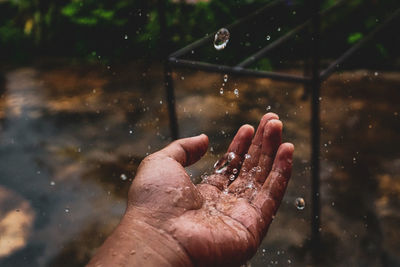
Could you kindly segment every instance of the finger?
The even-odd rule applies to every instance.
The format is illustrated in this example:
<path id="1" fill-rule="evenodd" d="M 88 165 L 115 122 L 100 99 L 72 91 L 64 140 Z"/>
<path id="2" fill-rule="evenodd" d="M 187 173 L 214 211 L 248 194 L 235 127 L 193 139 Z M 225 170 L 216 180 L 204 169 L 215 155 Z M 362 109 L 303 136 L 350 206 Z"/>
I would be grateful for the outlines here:
<path id="1" fill-rule="evenodd" d="M 253 201 L 254 206 L 259 209 L 267 226 L 269 225 L 278 208 L 280 204 L 286 189 L 289 179 L 291 175 L 292 165 L 292 161 L 294 146 L 289 143 L 285 143 L 280 146 L 277 153 L 273 164 L 272 169 L 268 177 L 260 190 Z"/>
<path id="2" fill-rule="evenodd" d="M 232 170 L 236 169 L 236 173 L 233 173 L 236 175 L 240 169 L 244 156 L 247 152 L 251 143 L 254 132 L 254 128 L 249 125 L 243 125 L 238 131 L 231 143 L 226 154 L 216 163 L 216 171 L 218 174 L 218 168 L 225 165 L 229 163 L 226 167 L 226 171 L 223 172 L 224 175 L 228 176 L 232 174 Z"/>
<path id="3" fill-rule="evenodd" d="M 234 158 L 229 160 L 229 164 L 224 172 L 219 174 L 213 174 L 209 176 L 201 182 L 216 186 L 222 190 L 225 186 L 226 187 L 229 181 L 229 176 L 233 174 L 233 171 L 235 168 L 237 173 L 239 169 L 244 156 L 248 150 L 254 133 L 254 128 L 249 125 L 243 125 L 238 131 L 232 141 L 228 149 L 228 151 L 216 164 L 216 169 L 217 169 L 225 164 L 223 163 L 228 161 L 229 153 L 234 153 Z"/>
<path id="4" fill-rule="evenodd" d="M 241 191 L 247 183 L 248 177 L 248 171 L 254 167 L 258 165 L 259 157 L 261 153 L 262 142 L 263 138 L 265 124 L 269 121 L 273 119 L 278 119 L 278 115 L 271 113 L 266 113 L 262 118 L 256 132 L 243 163 L 240 173 L 238 177 L 230 186 L 230 191 L 235 192 Z"/>
<path id="5" fill-rule="evenodd" d="M 262 144 L 261 153 L 258 164 L 261 168 L 261 172 L 256 172 L 256 181 L 261 185 L 263 184 L 267 176 L 271 170 L 275 155 L 278 149 L 281 144 L 282 136 L 282 128 L 283 126 L 281 121 L 273 119 L 267 122 L 265 126 Z"/>
<path id="6" fill-rule="evenodd" d="M 245 159 L 244 164 L 243 162 L 243 167 L 249 170 L 253 167 L 257 165 L 261 151 L 261 148 L 263 140 L 264 128 L 267 122 L 273 119 L 279 119 L 278 115 L 274 113 L 267 113 L 261 119 L 255 135 L 253 139 L 250 147 L 248 152 L 249 158 Z"/>
<path id="7" fill-rule="evenodd" d="M 233 139 L 228 149 L 228 153 L 232 152 L 242 157 L 246 154 L 248 150 L 251 143 L 254 132 L 254 130 L 253 126 L 247 124 L 242 126 L 241 126 L 237 133 Z"/>
<path id="8" fill-rule="evenodd" d="M 158 156 L 161 155 L 173 158 L 183 166 L 188 166 L 196 162 L 204 155 L 207 150 L 209 141 L 207 136 L 204 133 L 198 136 L 180 139 L 173 142 L 169 145 L 160 151 L 155 153 L 154 156 Z"/>

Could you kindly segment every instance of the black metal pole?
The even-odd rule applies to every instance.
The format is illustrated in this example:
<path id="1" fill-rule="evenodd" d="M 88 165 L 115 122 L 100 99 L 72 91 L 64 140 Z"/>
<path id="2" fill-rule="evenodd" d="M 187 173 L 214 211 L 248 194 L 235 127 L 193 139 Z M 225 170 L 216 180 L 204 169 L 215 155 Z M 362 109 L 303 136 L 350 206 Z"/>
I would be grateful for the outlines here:
<path id="1" fill-rule="evenodd" d="M 265 71 L 261 71 L 249 69 L 238 67 L 232 67 L 224 65 L 217 65 L 209 63 L 196 61 L 187 60 L 183 59 L 169 58 L 169 62 L 171 66 L 178 67 L 183 67 L 192 69 L 197 70 L 217 72 L 221 73 L 238 75 L 245 76 L 249 76 L 267 78 L 274 80 L 289 82 L 302 83 L 310 83 L 310 78 L 306 77 L 284 73 L 273 72 Z"/>
<path id="2" fill-rule="evenodd" d="M 321 210 L 320 203 L 320 87 L 321 83 L 319 74 L 320 62 L 319 46 L 320 34 L 320 17 L 319 13 L 320 5 L 319 0 L 311 0 L 312 8 L 312 32 L 311 36 L 312 40 L 311 42 L 312 46 L 312 81 L 311 85 L 312 89 L 311 118 L 311 139 L 312 153 L 311 157 L 312 183 L 311 187 L 312 211 L 311 227 L 312 249 L 313 259 L 317 262 L 320 248 L 320 226 L 321 222 L 320 211 Z"/>
<path id="3" fill-rule="evenodd" d="M 175 140 L 179 138 L 179 132 L 177 116 L 175 102 L 176 104 L 175 97 L 173 84 L 172 73 L 172 69 L 169 63 L 167 61 L 164 66 L 165 85 L 166 91 L 167 103 L 169 116 L 170 130 L 172 139 Z"/>
<path id="4" fill-rule="evenodd" d="M 166 18 L 165 14 L 166 6 L 166 1 L 158 0 L 157 3 L 158 14 L 160 29 L 160 43 L 163 50 L 162 52 L 162 56 L 164 60 L 164 79 L 166 94 L 167 104 L 169 116 L 170 130 L 171 136 L 173 140 L 179 139 L 178 122 L 176 113 L 175 100 L 175 96 L 174 92 L 172 74 L 172 70 L 168 60 L 166 57 L 167 53 L 166 52 L 168 48 L 167 33 Z"/>

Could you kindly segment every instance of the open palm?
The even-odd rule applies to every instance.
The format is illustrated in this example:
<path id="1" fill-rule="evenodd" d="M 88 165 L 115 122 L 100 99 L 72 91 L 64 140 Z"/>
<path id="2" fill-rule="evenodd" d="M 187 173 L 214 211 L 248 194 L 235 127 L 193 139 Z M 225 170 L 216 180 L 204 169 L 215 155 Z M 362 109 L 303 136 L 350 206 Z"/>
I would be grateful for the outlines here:
<path id="1" fill-rule="evenodd" d="M 276 114 L 269 113 L 264 115 L 255 134 L 252 126 L 245 125 L 240 128 L 230 145 L 227 152 L 216 164 L 214 173 L 203 179 L 202 183 L 194 186 L 184 168 L 200 159 L 208 148 L 208 139 L 205 135 L 177 140 L 165 148 L 147 157 L 141 164 L 130 189 L 127 213 L 133 214 L 147 224 L 171 236 L 184 249 L 195 266 L 239 266 L 253 255 L 264 236 L 279 206 L 291 174 L 293 144 L 281 144 L 282 124 Z"/>

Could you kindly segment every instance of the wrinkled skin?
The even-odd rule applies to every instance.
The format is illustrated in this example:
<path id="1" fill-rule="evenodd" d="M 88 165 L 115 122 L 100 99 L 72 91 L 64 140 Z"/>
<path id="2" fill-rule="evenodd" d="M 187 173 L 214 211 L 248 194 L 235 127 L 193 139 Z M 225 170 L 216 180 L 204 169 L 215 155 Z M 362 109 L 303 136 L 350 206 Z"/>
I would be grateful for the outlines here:
<path id="1" fill-rule="evenodd" d="M 122 266 L 133 266 L 143 264 L 147 266 L 238 266 L 244 263 L 254 255 L 278 209 L 291 174 L 293 145 L 288 143 L 281 144 L 282 124 L 276 114 L 268 113 L 262 118 L 255 134 L 252 126 L 244 125 L 238 131 L 225 154 L 217 165 L 214 173 L 203 179 L 202 183 L 194 186 L 184 168 L 200 159 L 208 149 L 208 138 L 204 135 L 177 140 L 165 148 L 145 158 L 141 164 L 129 192 L 127 211 L 120 225 L 100 249 L 89 265 L 106 266 L 110 264 Z"/>

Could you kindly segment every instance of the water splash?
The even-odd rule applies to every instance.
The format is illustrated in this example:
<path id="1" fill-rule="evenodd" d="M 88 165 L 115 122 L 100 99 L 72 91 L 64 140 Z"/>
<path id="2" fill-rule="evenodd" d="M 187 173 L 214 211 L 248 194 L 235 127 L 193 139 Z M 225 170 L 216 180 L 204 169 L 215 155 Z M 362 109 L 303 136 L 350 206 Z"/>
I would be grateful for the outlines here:
<path id="1" fill-rule="evenodd" d="M 296 197 L 295 204 L 296 208 L 299 210 L 303 210 L 305 207 L 305 201 L 302 197 L 298 197 L 297 199 Z"/>
<path id="2" fill-rule="evenodd" d="M 125 181 L 126 179 L 127 181 L 127 176 L 125 174 L 121 174 L 120 176 L 121 180 Z"/>
<path id="3" fill-rule="evenodd" d="M 216 50 L 220 50 L 224 49 L 229 41 L 230 35 L 229 31 L 225 28 L 222 28 L 216 32 L 214 39 L 214 47 Z"/>

